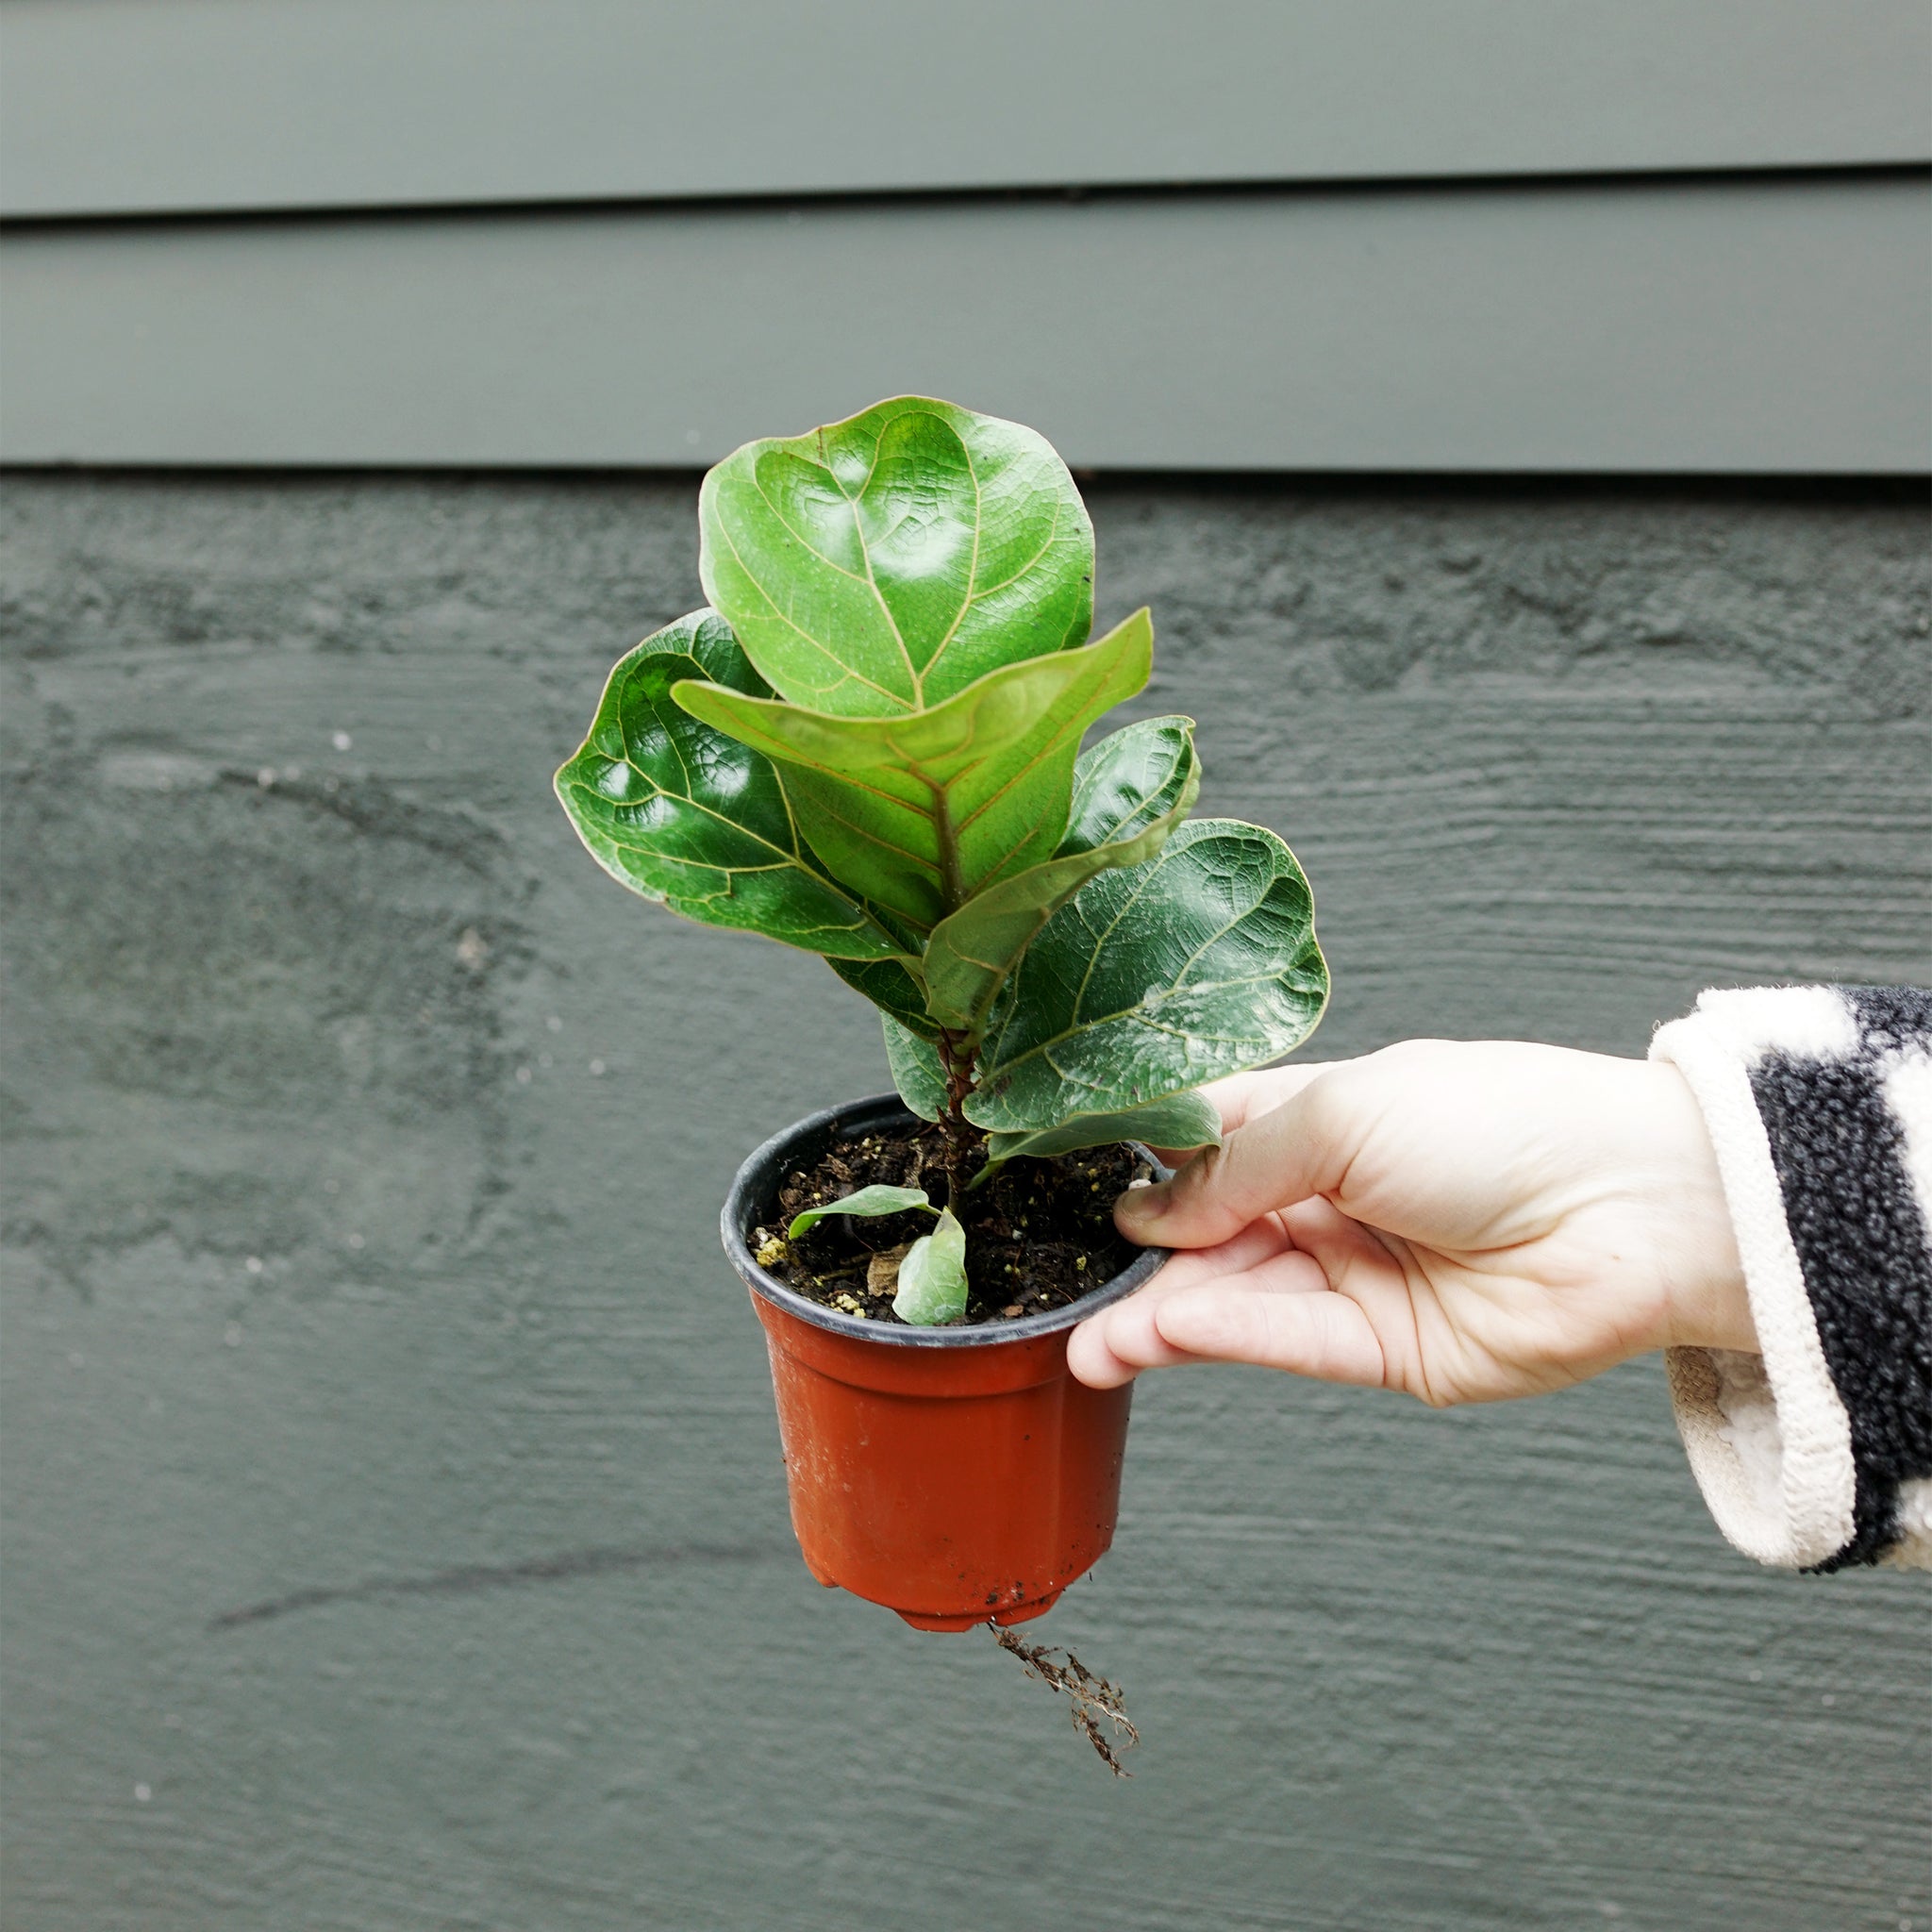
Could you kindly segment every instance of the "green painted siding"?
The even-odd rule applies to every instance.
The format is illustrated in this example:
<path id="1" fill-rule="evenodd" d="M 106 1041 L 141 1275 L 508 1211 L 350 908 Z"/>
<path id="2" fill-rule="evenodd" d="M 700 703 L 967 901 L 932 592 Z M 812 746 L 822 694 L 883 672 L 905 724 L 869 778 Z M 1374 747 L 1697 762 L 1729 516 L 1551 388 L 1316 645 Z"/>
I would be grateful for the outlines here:
<path id="1" fill-rule="evenodd" d="M 8 1024 L 4 1387 L 6 1923 L 35 1932 L 398 1932 L 463 1927 L 556 1932 L 1568 1932 L 1609 1923 L 1667 1932 L 1792 1932 L 1925 1921 L 1931 1754 L 1923 1577 L 1766 1575 L 1724 1547 L 1694 1493 L 1654 1360 L 1555 1399 L 1439 1415 L 1392 1397 L 1225 1370 L 1155 1376 L 1138 1394 L 1118 1547 L 1041 1628 L 1126 1683 L 1146 1740 L 1132 1784 L 1108 1780 L 1045 1696 L 983 1639 L 929 1638 L 809 1581 L 791 1544 L 760 1334 L 716 1245 L 714 1209 L 736 1161 L 778 1122 L 884 1082 L 873 1016 L 815 960 L 631 902 L 579 850 L 547 787 L 618 654 L 697 597 L 690 482 L 254 477 L 12 478 L 0 515 Z M 1928 957 L 1927 522 L 1903 493 L 1096 485 L 1103 622 L 1148 600 L 1160 628 L 1153 710 L 1197 712 L 1210 808 L 1277 825 L 1309 866 L 1338 993 L 1316 1050 L 1338 1056 L 1414 1032 L 1523 1035 L 1632 1054 L 1704 984 L 1768 975 L 1924 976 Z"/>
<path id="2" fill-rule="evenodd" d="M 864 0 L 711 0 L 704 7 L 582 0 L 0 0 L 1 458 L 18 463 L 678 466 L 714 458 L 745 435 L 815 422 L 896 389 L 931 390 L 1041 424 L 1081 465 L 1124 469 L 1919 474 L 1932 461 L 1932 269 L 1924 242 L 1932 135 L 1932 14 L 1920 0 L 1601 0 L 1555 8 L 1543 0 L 1211 0 L 1185 8 L 1145 0 L 995 0 L 953 12 Z"/>
<path id="3" fill-rule="evenodd" d="M 680 466 L 713 460 L 753 434 L 803 429 L 897 391 L 932 392 L 1037 425 L 1078 466 L 1185 469 L 1884 473 L 1923 470 L 1932 444 L 1932 275 L 1924 176 L 1851 175 L 1641 183 L 853 204 L 191 224 L 108 224 L 15 229 L 8 243 L 0 321 L 9 381 L 0 441 L 13 462 Z"/>
<path id="4" fill-rule="evenodd" d="M 890 0 L 711 0 L 686 6 L 619 0 L 4 0 L 7 69 L 0 81 L 0 214 L 24 216 L 902 191 L 1896 164 L 1932 160 L 1932 14 L 1917 0 L 976 0 L 968 8 L 907 7 Z"/>

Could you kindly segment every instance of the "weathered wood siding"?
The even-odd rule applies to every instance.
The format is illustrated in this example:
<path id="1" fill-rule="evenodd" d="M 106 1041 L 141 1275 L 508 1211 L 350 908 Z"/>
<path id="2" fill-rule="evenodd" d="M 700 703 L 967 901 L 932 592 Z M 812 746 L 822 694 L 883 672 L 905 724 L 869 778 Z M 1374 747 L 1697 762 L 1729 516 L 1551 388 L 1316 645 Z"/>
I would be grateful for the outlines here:
<path id="1" fill-rule="evenodd" d="M 817 962 L 632 903 L 582 855 L 546 789 L 612 658 L 697 598 L 691 481 L 13 478 L 0 524 L 7 829 L 7 1923 L 38 1932 L 566 1928 L 1443 1932 L 1618 1924 L 1692 1932 L 1925 1924 L 1929 1740 L 1921 1579 L 1766 1576 L 1724 1549 L 1695 1497 L 1653 1362 L 1554 1400 L 1438 1416 L 1392 1398 L 1224 1370 L 1156 1376 L 1139 1393 L 1119 1546 L 1043 1628 L 1128 1684 L 1146 1740 L 1132 1784 L 1108 1780 L 1043 1695 L 984 1640 L 928 1638 L 809 1581 L 790 1542 L 760 1337 L 714 1243 L 713 1207 L 738 1158 L 775 1122 L 884 1081 L 872 1017 Z M 1315 1050 L 1341 1055 L 1410 1032 L 1526 1035 L 1631 1054 L 1704 983 L 1765 975 L 1924 976 L 1929 965 L 1925 518 L 1896 494 L 1096 485 L 1104 615 L 1151 600 L 1160 632 L 1154 707 L 1199 713 L 1209 806 L 1277 825 L 1315 878 L 1338 999 Z"/>

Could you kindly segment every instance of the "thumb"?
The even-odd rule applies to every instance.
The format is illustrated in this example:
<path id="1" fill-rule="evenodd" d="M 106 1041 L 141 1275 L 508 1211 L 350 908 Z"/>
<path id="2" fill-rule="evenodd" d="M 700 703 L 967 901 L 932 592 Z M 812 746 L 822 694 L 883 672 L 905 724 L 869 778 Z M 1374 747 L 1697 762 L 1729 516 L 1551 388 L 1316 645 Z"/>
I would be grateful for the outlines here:
<path id="1" fill-rule="evenodd" d="M 1195 1248 L 1225 1241 L 1266 1211 L 1339 1187 L 1360 1139 L 1351 1098 L 1357 1087 L 1353 1061 L 1296 1068 L 1300 1082 L 1284 1102 L 1232 1132 L 1219 1148 L 1208 1148 L 1166 1182 L 1130 1191 L 1116 1203 L 1115 1219 L 1123 1233 L 1141 1244 Z"/>

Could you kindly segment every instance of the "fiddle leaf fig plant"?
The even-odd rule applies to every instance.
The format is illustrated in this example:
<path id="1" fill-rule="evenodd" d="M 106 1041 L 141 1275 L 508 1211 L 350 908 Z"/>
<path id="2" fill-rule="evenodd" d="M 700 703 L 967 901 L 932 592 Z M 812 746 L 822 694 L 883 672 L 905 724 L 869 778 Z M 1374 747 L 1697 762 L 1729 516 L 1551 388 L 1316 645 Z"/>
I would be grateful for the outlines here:
<path id="1" fill-rule="evenodd" d="M 1004 1161 L 1136 1140 L 1171 1149 L 1218 1142 L 1218 1119 L 1197 1087 L 1283 1055 L 1313 1030 L 1328 994 L 1307 884 L 1288 847 L 1269 829 L 1225 819 L 1189 819 L 1201 785 L 1191 718 L 1147 717 L 1081 747 L 1103 714 L 1142 691 L 1152 670 L 1153 628 L 1144 608 L 1091 640 L 1093 534 L 1072 475 L 1035 431 L 935 400 L 902 396 L 805 436 L 747 443 L 707 475 L 700 496 L 701 579 L 710 603 L 646 639 L 613 668 L 586 741 L 557 774 L 558 794 L 588 849 L 622 883 L 690 919 L 750 930 L 817 954 L 882 1011 L 889 1064 L 908 1107 L 943 1128 L 950 1199 L 935 1208 L 922 1191 L 872 1188 L 811 1212 L 882 1214 L 924 1207 L 940 1219 L 905 1255 L 895 1309 L 910 1323 L 956 1320 L 965 1307 L 964 1232 L 952 1210 L 966 1190 Z"/>

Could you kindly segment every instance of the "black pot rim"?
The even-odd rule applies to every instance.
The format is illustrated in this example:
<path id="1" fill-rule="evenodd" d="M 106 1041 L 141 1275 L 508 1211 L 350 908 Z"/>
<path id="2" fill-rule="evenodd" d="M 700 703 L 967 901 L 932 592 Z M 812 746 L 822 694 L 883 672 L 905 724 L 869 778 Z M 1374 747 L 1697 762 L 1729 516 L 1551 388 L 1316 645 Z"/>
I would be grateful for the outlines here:
<path id="1" fill-rule="evenodd" d="M 771 1200 L 773 1184 L 783 1167 L 799 1164 L 808 1144 L 813 1153 L 835 1138 L 917 1120 L 895 1091 L 841 1104 L 808 1115 L 769 1139 L 750 1155 L 737 1172 L 721 1214 L 721 1241 L 738 1274 L 757 1295 L 811 1325 L 883 1346 L 951 1349 L 989 1346 L 1050 1334 L 1069 1328 L 1143 1286 L 1170 1257 L 1167 1248 L 1146 1248 L 1126 1269 L 1068 1307 L 1033 1315 L 964 1326 L 930 1327 L 883 1324 L 827 1307 L 790 1288 L 758 1266 L 745 1240 Z"/>

